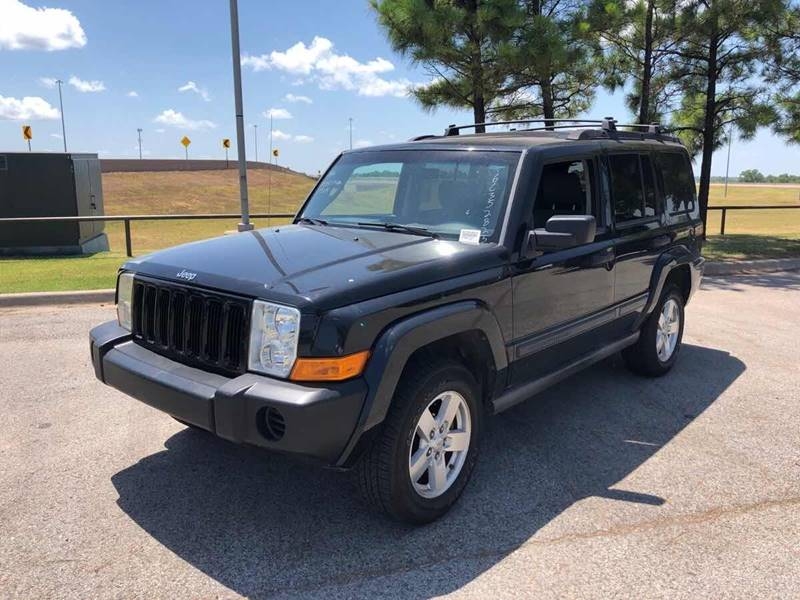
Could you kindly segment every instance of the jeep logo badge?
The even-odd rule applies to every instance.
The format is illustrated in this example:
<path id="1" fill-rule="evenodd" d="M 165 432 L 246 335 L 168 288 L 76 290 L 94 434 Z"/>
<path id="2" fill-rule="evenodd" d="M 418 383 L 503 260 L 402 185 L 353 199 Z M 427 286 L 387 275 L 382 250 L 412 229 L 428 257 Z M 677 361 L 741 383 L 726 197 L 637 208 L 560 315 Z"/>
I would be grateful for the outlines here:
<path id="1" fill-rule="evenodd" d="M 176 274 L 176 277 L 179 278 L 184 279 L 188 281 L 191 281 L 195 279 L 197 275 L 196 273 L 185 271 L 187 270 L 182 270 Z"/>

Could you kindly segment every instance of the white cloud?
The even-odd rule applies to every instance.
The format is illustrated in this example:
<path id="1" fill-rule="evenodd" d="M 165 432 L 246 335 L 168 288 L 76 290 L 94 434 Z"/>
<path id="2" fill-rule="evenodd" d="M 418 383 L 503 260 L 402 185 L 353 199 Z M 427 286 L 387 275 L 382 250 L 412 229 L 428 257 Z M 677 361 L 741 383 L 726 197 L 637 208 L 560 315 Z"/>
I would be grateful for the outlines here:
<path id="1" fill-rule="evenodd" d="M 102 81 L 94 80 L 90 81 L 81 79 L 73 75 L 68 81 L 68 83 L 81 93 L 92 93 L 105 91 L 106 87 Z"/>
<path id="2" fill-rule="evenodd" d="M 132 90 L 128 92 L 127 92 L 126 96 L 132 98 L 138 98 L 139 96 L 138 92 Z"/>
<path id="3" fill-rule="evenodd" d="M 271 108 L 263 113 L 263 116 L 267 118 L 272 118 L 276 120 L 287 119 L 292 119 L 293 117 L 291 113 L 287 110 L 283 108 Z"/>
<path id="4" fill-rule="evenodd" d="M 191 130 L 210 129 L 215 128 L 216 124 L 208 120 L 193 120 L 186 117 L 180 112 L 171 109 L 167 109 L 154 118 L 154 122 L 166 125 L 172 127 L 187 129 Z"/>
<path id="5" fill-rule="evenodd" d="M 312 104 L 313 103 L 312 99 L 306 96 L 302 95 L 296 95 L 288 92 L 285 96 L 285 100 L 289 102 L 298 103 Z"/>
<path id="6" fill-rule="evenodd" d="M 407 79 L 384 79 L 380 75 L 394 70 L 394 65 L 389 61 L 379 57 L 363 63 L 345 54 L 337 54 L 333 49 L 333 44 L 330 40 L 316 36 L 309 46 L 300 41 L 283 52 L 275 51 L 258 56 L 245 55 L 242 59 L 242 65 L 251 67 L 255 71 L 275 69 L 296 75 L 304 76 L 313 81 L 322 89 L 355 91 L 358 95 L 375 97 L 380 96 L 405 97 L 413 84 Z"/>
<path id="7" fill-rule="evenodd" d="M 23 97 L 21 100 L 13 97 L 5 97 L 0 95 L 0 120 L 47 120 L 56 119 L 60 116 L 59 111 L 41 97 Z"/>
<path id="8" fill-rule="evenodd" d="M 356 148 L 360 148 L 367 147 L 373 145 L 373 142 L 369 140 L 361 139 L 362 140 L 357 140 L 353 143 L 353 147 Z"/>
<path id="9" fill-rule="evenodd" d="M 276 129 L 272 131 L 272 136 L 274 140 L 288 140 L 292 139 L 292 135 Z"/>
<path id="10" fill-rule="evenodd" d="M 51 8 L 36 8 L 28 6 L 17 0 L 0 0 L 0 50 L 36 50 L 53 51 L 86 46 L 87 39 L 79 21 L 70 10 Z"/>
<path id="11" fill-rule="evenodd" d="M 158 128 L 154 130 L 156 131 L 154 132 L 161 134 L 165 133 L 166 130 L 163 128 Z"/>
<path id="12" fill-rule="evenodd" d="M 189 81 L 178 89 L 179 92 L 183 92 L 190 91 L 195 93 L 199 95 L 203 100 L 207 102 L 211 101 L 211 98 L 206 88 L 200 87 L 193 81 Z"/>
<path id="13" fill-rule="evenodd" d="M 50 137 L 61 140 L 63 138 L 61 134 L 53 133 L 52 134 L 51 132 Z"/>
<path id="14" fill-rule="evenodd" d="M 57 84 L 57 79 L 50 77 L 39 77 L 39 83 L 45 87 L 51 89 L 55 88 Z"/>
<path id="15" fill-rule="evenodd" d="M 314 138 L 310 136 L 304 135 L 296 135 L 293 140 L 299 143 L 310 143 L 314 141 Z"/>

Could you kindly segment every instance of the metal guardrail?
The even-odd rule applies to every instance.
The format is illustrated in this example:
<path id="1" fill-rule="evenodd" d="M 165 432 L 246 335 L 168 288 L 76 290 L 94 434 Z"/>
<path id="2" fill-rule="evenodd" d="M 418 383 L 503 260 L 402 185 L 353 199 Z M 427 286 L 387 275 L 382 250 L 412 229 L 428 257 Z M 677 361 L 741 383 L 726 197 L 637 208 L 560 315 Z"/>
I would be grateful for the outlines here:
<path id="1" fill-rule="evenodd" d="M 181 214 L 159 215 L 116 215 L 82 216 L 31 217 L 14 217 L 0 218 L 0 223 L 31 222 L 91 222 L 95 221 L 114 222 L 124 222 L 126 253 L 128 257 L 132 257 L 131 221 L 191 220 L 221 220 L 242 219 L 240 214 L 207 213 L 205 214 Z M 249 215 L 252 218 L 295 218 L 295 213 L 257 213 Z"/>
<path id="2" fill-rule="evenodd" d="M 69 216 L 47 217 L 14 217 L 0 218 L 0 223 L 29 222 L 90 222 L 94 221 L 117 222 L 124 222 L 126 253 L 128 257 L 133 256 L 130 223 L 134 221 L 185 220 L 219 220 L 240 219 L 242 215 L 236 214 L 207 213 L 203 214 L 138 215 Z M 727 211 L 732 210 L 771 210 L 800 209 L 800 205 L 746 205 L 736 206 L 729 205 L 725 206 L 709 206 L 707 211 L 721 211 L 720 235 L 725 235 L 725 230 Z M 295 218 L 295 213 L 258 213 L 250 214 L 251 218 Z"/>
<path id="3" fill-rule="evenodd" d="M 800 209 L 800 205 L 763 205 L 759 206 L 755 205 L 729 205 L 725 206 L 711 206 L 707 207 L 707 211 L 722 211 L 720 227 L 720 235 L 725 235 L 725 229 L 727 213 L 728 210 L 767 210 L 790 209 Z"/>

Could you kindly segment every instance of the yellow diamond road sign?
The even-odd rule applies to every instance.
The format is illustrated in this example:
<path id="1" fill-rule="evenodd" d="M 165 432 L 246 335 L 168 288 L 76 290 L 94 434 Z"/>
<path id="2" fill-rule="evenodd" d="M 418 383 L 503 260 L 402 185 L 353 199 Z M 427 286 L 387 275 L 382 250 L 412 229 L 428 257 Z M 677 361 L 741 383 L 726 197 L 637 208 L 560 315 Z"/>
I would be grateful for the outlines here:
<path id="1" fill-rule="evenodd" d="M 181 140 L 181 144 L 185 147 L 187 147 L 191 144 L 191 140 L 186 136 L 184 136 Z"/>
<path id="2" fill-rule="evenodd" d="M 222 143 L 223 147 L 227 149 L 230 148 L 230 139 L 226 138 L 222 140 Z"/>
<path id="3" fill-rule="evenodd" d="M 22 128 L 23 138 L 26 140 L 31 140 L 33 136 L 32 133 L 32 129 L 30 125 L 23 125 Z"/>

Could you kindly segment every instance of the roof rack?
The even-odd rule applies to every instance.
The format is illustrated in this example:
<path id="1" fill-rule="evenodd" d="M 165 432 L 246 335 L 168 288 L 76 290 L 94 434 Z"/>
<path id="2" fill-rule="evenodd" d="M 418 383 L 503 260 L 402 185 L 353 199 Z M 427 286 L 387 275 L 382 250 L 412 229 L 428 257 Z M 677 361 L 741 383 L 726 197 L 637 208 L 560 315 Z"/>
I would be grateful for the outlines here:
<path id="1" fill-rule="evenodd" d="M 577 130 L 575 136 L 570 136 L 570 139 L 591 139 L 615 137 L 629 139 L 660 139 L 666 141 L 679 141 L 676 137 L 670 135 L 657 123 L 644 124 L 638 123 L 619 123 L 612 117 L 606 117 L 598 120 L 582 119 L 531 119 L 500 121 L 460 125 L 451 124 L 445 129 L 444 136 L 448 137 L 459 135 L 461 130 L 500 125 L 535 124 L 540 126 L 519 130 L 515 128 L 509 131 L 530 132 L 540 132 L 558 130 Z"/>

